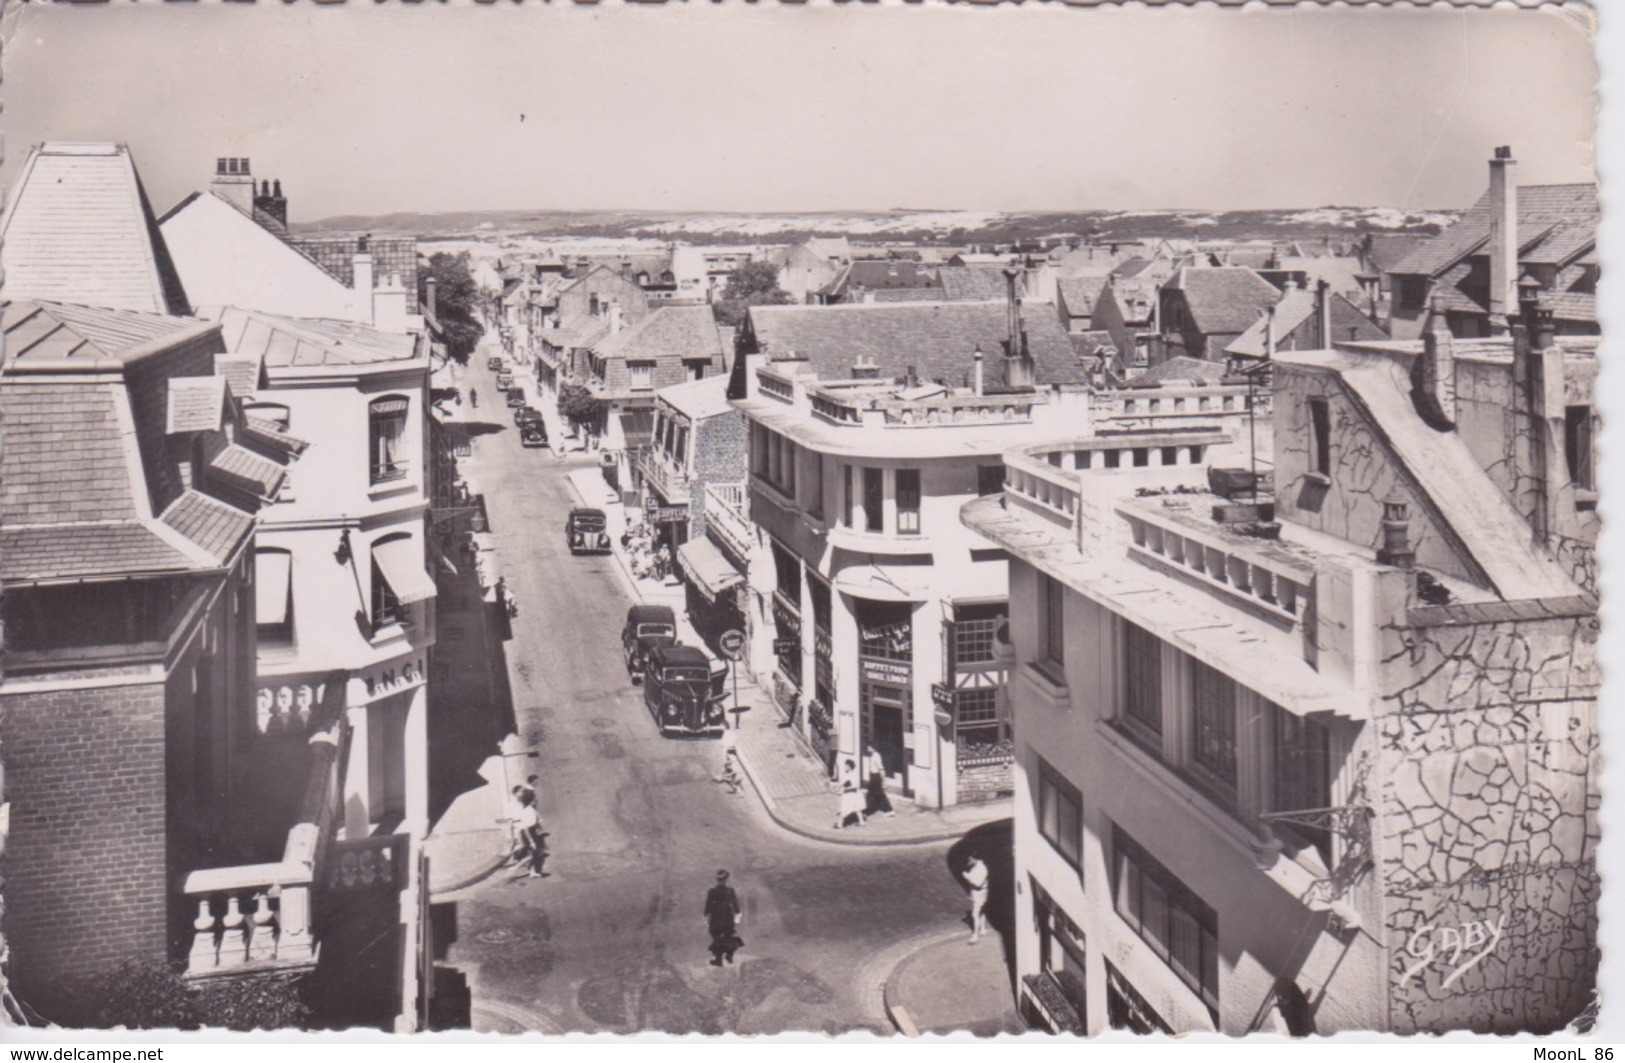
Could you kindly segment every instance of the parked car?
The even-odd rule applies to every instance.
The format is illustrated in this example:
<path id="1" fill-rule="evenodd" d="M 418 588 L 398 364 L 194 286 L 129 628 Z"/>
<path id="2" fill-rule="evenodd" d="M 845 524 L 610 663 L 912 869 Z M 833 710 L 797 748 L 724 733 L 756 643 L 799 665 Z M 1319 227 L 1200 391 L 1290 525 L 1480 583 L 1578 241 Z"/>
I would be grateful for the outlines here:
<path id="1" fill-rule="evenodd" d="M 633 605 L 628 611 L 622 633 L 623 657 L 629 675 L 634 683 L 641 682 L 648 654 L 654 649 L 676 644 L 676 623 L 673 611 L 669 606 L 653 605 Z"/>
<path id="2" fill-rule="evenodd" d="M 720 735 L 726 728 L 724 713 L 726 666 L 712 660 L 699 648 L 677 644 L 653 648 L 649 653 L 644 672 L 644 700 L 662 735 Z"/>
<path id="3" fill-rule="evenodd" d="M 605 515 L 602 510 L 578 507 L 570 510 L 566 520 L 566 533 L 568 546 L 573 555 L 582 552 L 609 552 L 611 548 Z"/>
<path id="4" fill-rule="evenodd" d="M 507 391 L 513 387 L 514 379 L 512 372 L 504 370 L 498 373 L 496 380 L 496 386 L 499 391 Z"/>
<path id="5" fill-rule="evenodd" d="M 526 422 L 541 421 L 541 415 L 539 411 L 527 403 L 519 405 L 513 407 L 513 416 L 515 425 L 522 427 Z"/>
<path id="6" fill-rule="evenodd" d="M 521 423 L 519 427 L 521 445 L 527 447 L 547 447 L 549 440 L 545 426 L 541 419 Z"/>
<path id="7" fill-rule="evenodd" d="M 506 405 L 511 408 L 518 408 L 528 405 L 527 400 L 523 390 L 516 388 L 512 388 L 506 392 Z"/>
<path id="8" fill-rule="evenodd" d="M 494 356 L 489 356 L 487 364 L 489 370 L 501 372 L 506 370 L 506 363 L 502 356 L 498 355 Z"/>

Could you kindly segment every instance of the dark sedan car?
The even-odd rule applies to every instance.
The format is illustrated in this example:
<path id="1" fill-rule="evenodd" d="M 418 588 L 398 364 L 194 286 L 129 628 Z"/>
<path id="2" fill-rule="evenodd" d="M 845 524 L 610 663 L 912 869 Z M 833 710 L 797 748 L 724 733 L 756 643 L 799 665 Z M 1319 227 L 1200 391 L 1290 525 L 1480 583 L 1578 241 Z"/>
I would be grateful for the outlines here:
<path id="1" fill-rule="evenodd" d="M 676 642 L 676 626 L 674 612 L 669 606 L 651 605 L 635 605 L 629 608 L 622 634 L 623 654 L 628 673 L 634 682 L 641 682 L 649 653 L 656 648 L 673 646 Z"/>
<path id="2" fill-rule="evenodd" d="M 566 519 L 566 529 L 567 543 L 572 555 L 582 552 L 609 552 L 611 548 L 605 515 L 600 509 L 576 508 L 571 510 Z"/>

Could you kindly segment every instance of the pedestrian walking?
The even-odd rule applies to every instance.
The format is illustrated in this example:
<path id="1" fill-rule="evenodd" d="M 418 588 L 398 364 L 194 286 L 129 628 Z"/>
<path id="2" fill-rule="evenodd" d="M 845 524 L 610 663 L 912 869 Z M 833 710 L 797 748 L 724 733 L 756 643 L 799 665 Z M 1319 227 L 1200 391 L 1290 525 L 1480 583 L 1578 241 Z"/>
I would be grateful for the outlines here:
<path id="1" fill-rule="evenodd" d="M 866 748 L 863 760 L 863 773 L 867 782 L 866 814 L 890 817 L 896 815 L 885 791 L 885 761 L 871 743 Z"/>
<path id="2" fill-rule="evenodd" d="M 526 788 L 521 785 L 516 785 L 511 789 L 509 807 L 503 821 L 509 825 L 510 839 L 509 863 L 522 864 L 528 861 L 530 853 L 530 835 L 523 827 L 523 823 L 534 815 L 533 795 L 527 801 Z"/>
<path id="3" fill-rule="evenodd" d="M 715 780 L 726 787 L 731 795 L 742 796 L 744 784 L 737 765 L 735 751 L 731 749 L 726 749 L 724 755 L 722 774 Z"/>
<path id="4" fill-rule="evenodd" d="M 968 890 L 971 904 L 970 920 L 972 933 L 969 942 L 973 944 L 978 942 L 982 933 L 986 930 L 985 909 L 988 896 L 990 875 L 987 867 L 976 855 L 968 855 L 962 868 L 962 877 Z"/>
<path id="5" fill-rule="evenodd" d="M 834 823 L 834 829 L 842 830 L 855 818 L 858 826 L 865 826 L 867 819 L 864 807 L 863 797 L 854 781 L 847 781 L 843 785 L 840 795 L 840 800 L 837 817 Z"/>
<path id="6" fill-rule="evenodd" d="M 477 409 L 478 405 L 478 399 L 477 390 L 470 388 L 470 400 L 471 408 Z"/>
<path id="7" fill-rule="evenodd" d="M 712 966 L 722 967 L 724 960 L 731 965 L 734 961 L 734 953 L 744 945 L 737 932 L 742 916 L 737 894 L 728 884 L 729 874 L 728 870 L 718 870 L 716 877 L 716 882 L 707 894 L 704 911 L 711 939 Z"/>

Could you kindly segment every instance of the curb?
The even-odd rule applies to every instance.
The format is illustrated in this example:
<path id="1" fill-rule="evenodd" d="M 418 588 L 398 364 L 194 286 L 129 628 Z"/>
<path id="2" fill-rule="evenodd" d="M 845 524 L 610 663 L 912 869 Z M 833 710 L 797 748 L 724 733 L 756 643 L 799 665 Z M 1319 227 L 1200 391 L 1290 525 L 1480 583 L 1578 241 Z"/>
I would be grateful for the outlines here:
<path id="1" fill-rule="evenodd" d="M 963 940 L 964 930 L 955 929 L 944 931 L 922 942 L 896 963 L 886 977 L 883 989 L 883 1002 L 886 1016 L 904 1037 L 917 1037 L 921 1035 L 905 1007 L 898 999 L 900 977 L 905 967 L 927 949 L 956 940 Z"/>
<path id="2" fill-rule="evenodd" d="M 466 889 L 485 881 L 508 864 L 509 858 L 508 853 L 503 853 L 501 856 L 478 866 L 477 870 L 466 872 L 449 884 L 437 886 L 431 882 L 429 891 L 431 899 Z M 429 839 L 425 839 L 426 845 Z"/>

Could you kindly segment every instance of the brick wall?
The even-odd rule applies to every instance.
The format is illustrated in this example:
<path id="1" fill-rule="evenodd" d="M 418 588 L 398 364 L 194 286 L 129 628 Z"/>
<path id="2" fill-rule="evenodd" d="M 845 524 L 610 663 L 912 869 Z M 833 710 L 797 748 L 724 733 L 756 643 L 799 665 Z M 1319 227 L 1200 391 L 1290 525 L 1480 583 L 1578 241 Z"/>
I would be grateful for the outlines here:
<path id="1" fill-rule="evenodd" d="M 1014 791 L 1014 774 L 1013 761 L 995 764 L 959 767 L 957 773 L 957 795 L 959 803 L 989 800 L 1010 796 Z"/>
<path id="2" fill-rule="evenodd" d="M 164 682 L 159 680 L 134 686 L 0 695 L 0 745 L 6 756 L 6 795 L 13 811 L 5 855 L 5 930 L 12 954 L 10 972 L 23 999 L 36 1007 L 49 1007 L 48 987 L 59 977 L 112 966 L 124 958 L 159 960 L 167 954 L 169 885 L 167 839 Z"/>

